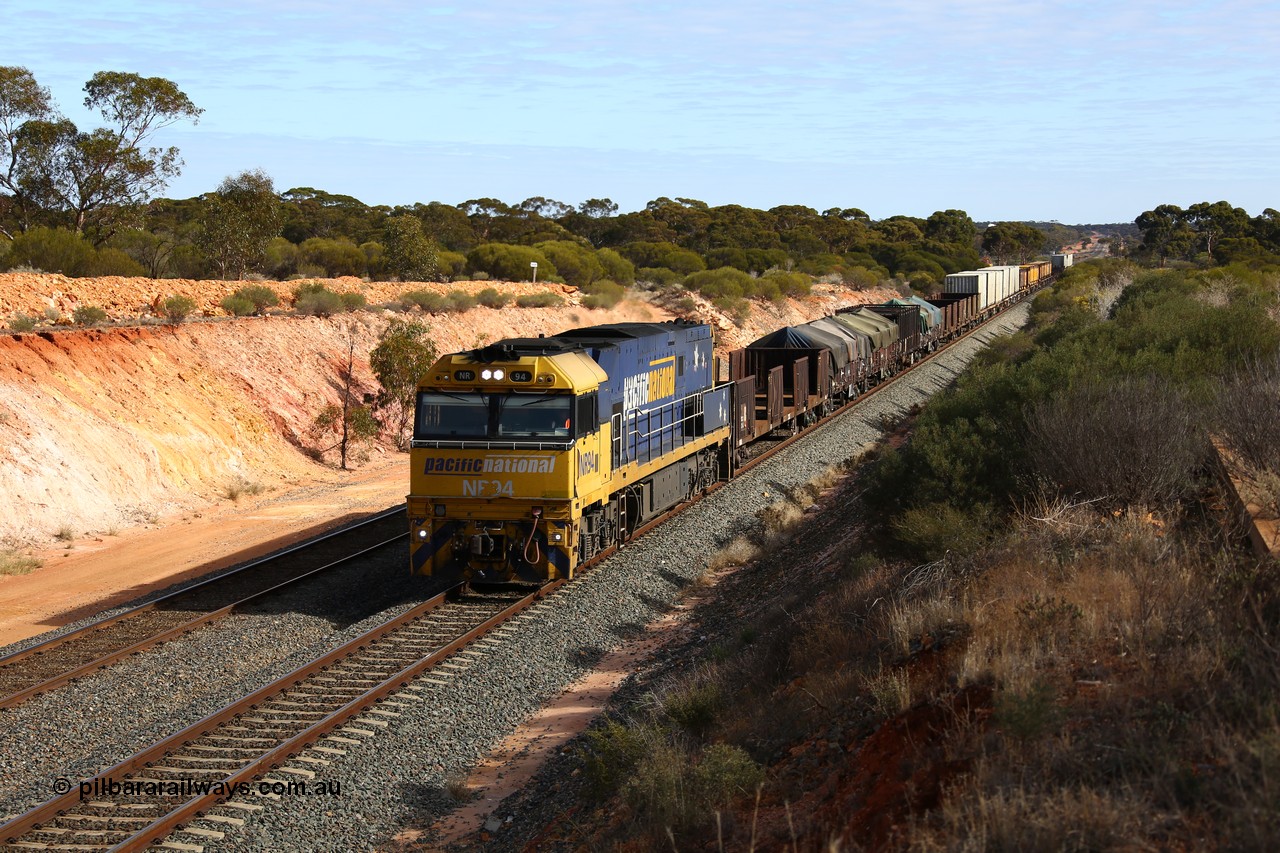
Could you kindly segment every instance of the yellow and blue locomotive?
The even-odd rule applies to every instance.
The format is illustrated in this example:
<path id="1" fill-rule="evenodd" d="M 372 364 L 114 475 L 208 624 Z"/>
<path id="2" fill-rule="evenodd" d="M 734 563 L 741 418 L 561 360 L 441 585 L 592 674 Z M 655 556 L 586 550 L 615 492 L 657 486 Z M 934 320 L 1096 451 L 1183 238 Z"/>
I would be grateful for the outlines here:
<path id="1" fill-rule="evenodd" d="M 709 487 L 728 472 L 731 385 L 715 385 L 711 327 L 678 321 L 603 325 L 568 331 L 552 337 L 510 339 L 440 358 L 418 386 L 411 456 L 411 493 L 408 498 L 413 571 L 477 581 L 522 580 L 536 582 L 572 576 L 577 566 L 606 548 L 624 542 L 640 524 Z"/>

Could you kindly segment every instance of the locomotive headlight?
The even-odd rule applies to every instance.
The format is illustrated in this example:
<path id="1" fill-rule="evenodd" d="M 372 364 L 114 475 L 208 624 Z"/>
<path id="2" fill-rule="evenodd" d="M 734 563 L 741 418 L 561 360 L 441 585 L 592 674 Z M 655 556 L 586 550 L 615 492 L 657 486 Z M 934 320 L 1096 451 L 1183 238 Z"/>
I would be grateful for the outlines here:
<path id="1" fill-rule="evenodd" d="M 563 539 L 563 533 L 556 532 L 551 534 L 550 540 L 553 542 L 561 542 Z"/>
<path id="2" fill-rule="evenodd" d="M 493 379 L 500 381 L 504 379 L 505 375 L 504 371 L 501 369 L 495 369 L 493 372 Z"/>
<path id="3" fill-rule="evenodd" d="M 481 378 L 485 380 L 490 380 L 493 376 L 493 372 L 487 368 L 481 371 Z"/>
<path id="4" fill-rule="evenodd" d="M 418 528 L 417 535 L 420 540 L 424 540 L 428 538 L 429 532 L 426 528 Z"/>

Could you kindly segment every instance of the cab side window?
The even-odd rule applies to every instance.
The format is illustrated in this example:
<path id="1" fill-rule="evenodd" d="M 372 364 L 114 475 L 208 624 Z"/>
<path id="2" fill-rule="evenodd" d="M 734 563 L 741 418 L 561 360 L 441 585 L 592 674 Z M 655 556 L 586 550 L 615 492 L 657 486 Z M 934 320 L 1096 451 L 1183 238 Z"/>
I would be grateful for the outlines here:
<path id="1" fill-rule="evenodd" d="M 598 395 L 595 391 L 579 396 L 575 400 L 575 432 L 578 437 L 589 435 L 597 430 L 599 417 L 598 412 Z"/>

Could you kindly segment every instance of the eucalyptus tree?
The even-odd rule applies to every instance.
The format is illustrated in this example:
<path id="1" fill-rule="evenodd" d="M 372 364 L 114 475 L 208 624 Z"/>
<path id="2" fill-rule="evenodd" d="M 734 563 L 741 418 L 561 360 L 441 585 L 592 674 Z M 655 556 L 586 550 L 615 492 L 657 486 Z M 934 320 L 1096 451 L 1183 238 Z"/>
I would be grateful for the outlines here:
<path id="1" fill-rule="evenodd" d="M 263 265 L 270 240 L 279 235 L 283 216 L 281 202 L 275 191 L 272 179 L 261 170 L 250 170 L 224 179 L 216 190 L 205 197 L 203 241 L 206 254 L 217 266 L 222 277 L 244 278 L 245 273 Z"/>
<path id="2" fill-rule="evenodd" d="M 179 174 L 182 164 L 177 147 L 160 148 L 149 145 L 157 132 L 182 120 L 196 122 L 203 111 L 169 79 L 106 70 L 93 75 L 85 85 L 84 107 L 99 113 L 107 125 L 85 131 L 57 112 L 46 89 L 39 86 L 26 68 L 4 66 L 0 68 L 0 154 L 4 159 L 4 186 L 13 194 L 26 218 L 21 227 L 28 226 L 36 210 L 101 245 L 124 224 L 138 224 L 145 202 L 164 189 L 168 181 Z"/>

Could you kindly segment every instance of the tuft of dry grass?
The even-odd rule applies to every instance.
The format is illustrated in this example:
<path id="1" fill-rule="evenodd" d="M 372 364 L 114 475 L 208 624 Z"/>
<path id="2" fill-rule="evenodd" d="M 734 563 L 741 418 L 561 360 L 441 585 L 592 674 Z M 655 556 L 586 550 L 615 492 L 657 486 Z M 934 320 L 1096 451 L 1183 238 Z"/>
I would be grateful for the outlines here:
<path id="1" fill-rule="evenodd" d="M 957 787 L 945 802 L 934 825 L 926 827 L 917 822 L 909 849 L 915 853 L 958 853 L 1000 851 L 1019 853 L 1026 851 L 1086 851 L 1133 848 L 1134 841 L 1164 830 L 1174 819 L 1135 792 L 1069 787 L 1042 790 L 980 784 Z"/>
<path id="2" fill-rule="evenodd" d="M 19 575 L 26 574 L 43 565 L 42 561 L 31 556 L 10 548 L 0 548 L 0 575 Z"/>
<path id="3" fill-rule="evenodd" d="M 244 495 L 254 496 L 262 493 L 266 489 L 261 482 L 251 481 L 242 475 L 237 475 L 224 487 L 223 494 L 228 499 L 236 503 Z"/>
<path id="4" fill-rule="evenodd" d="M 760 556 L 760 548 L 746 536 L 739 536 L 732 540 L 713 555 L 708 562 L 708 571 L 714 571 L 734 566 L 746 565 Z"/>
<path id="5" fill-rule="evenodd" d="M 474 798 L 474 793 L 468 784 L 467 775 L 464 773 L 447 776 L 443 789 L 453 802 L 459 804 L 467 802 Z"/>

